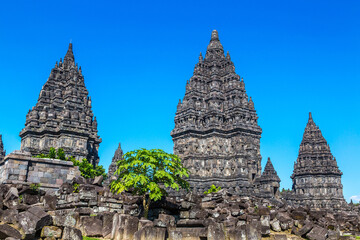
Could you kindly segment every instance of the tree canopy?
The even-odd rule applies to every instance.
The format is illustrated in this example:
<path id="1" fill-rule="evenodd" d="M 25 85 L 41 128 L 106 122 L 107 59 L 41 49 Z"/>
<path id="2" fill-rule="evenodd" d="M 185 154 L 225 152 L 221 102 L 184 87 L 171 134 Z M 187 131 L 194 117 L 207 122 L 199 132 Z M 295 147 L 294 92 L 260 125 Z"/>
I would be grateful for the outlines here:
<path id="1" fill-rule="evenodd" d="M 149 150 L 145 149 L 139 149 L 124 154 L 123 159 L 117 162 L 117 169 L 115 173 L 117 179 L 111 183 L 111 188 L 113 192 L 119 193 L 125 191 L 131 190 L 133 194 L 139 195 L 143 195 L 144 213 L 145 217 L 147 218 L 148 211 L 151 200 L 155 201 L 159 200 L 164 196 L 168 194 L 166 190 L 168 187 L 178 191 L 180 188 L 189 189 L 189 184 L 184 178 L 188 177 L 188 171 L 182 164 L 180 158 L 176 155 L 167 153 L 160 149 L 153 149 Z"/>

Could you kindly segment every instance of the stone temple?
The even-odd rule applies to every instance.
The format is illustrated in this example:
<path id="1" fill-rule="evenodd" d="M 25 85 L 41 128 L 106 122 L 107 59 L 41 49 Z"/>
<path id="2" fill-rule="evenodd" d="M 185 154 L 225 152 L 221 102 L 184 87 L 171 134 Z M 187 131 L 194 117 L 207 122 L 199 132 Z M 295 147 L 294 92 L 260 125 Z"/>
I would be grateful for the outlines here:
<path id="1" fill-rule="evenodd" d="M 84 83 L 84 77 L 81 70 L 75 62 L 74 56 L 71 42 L 63 61 L 57 62 L 52 70 L 48 79 L 41 91 L 36 105 L 29 111 L 27 115 L 24 129 L 20 132 L 21 142 L 21 150 L 24 152 L 30 152 L 32 156 L 42 153 L 48 154 L 50 147 L 59 148 L 63 148 L 67 156 L 73 156 L 80 160 L 85 158 L 95 165 L 99 162 L 98 150 L 101 140 L 98 135 L 96 118 L 92 112 L 91 101 Z"/>
<path id="2" fill-rule="evenodd" d="M 123 153 L 120 142 L 118 146 L 118 147 L 115 152 L 113 157 L 112 160 L 111 164 L 109 166 L 107 176 L 108 174 L 108 178 L 105 180 L 105 184 L 109 185 L 111 182 L 112 181 L 116 179 L 116 175 L 115 172 L 117 169 L 117 162 L 123 158 Z"/>
<path id="3" fill-rule="evenodd" d="M 261 166 L 260 141 L 262 130 L 258 124 L 258 117 L 252 100 L 246 93 L 244 80 L 235 73 L 235 68 L 229 53 L 225 55 L 216 30 L 214 30 L 204 58 L 200 52 L 199 61 L 195 66 L 193 75 L 187 83 L 185 95 L 182 101 L 180 100 L 178 104 L 175 119 L 175 127 L 171 133 L 174 144 L 174 153 L 180 156 L 190 173 L 189 183 L 193 190 L 201 192 L 205 191 L 213 184 L 226 189 L 231 192 L 244 193 L 252 191 L 256 180 L 261 177 Z"/>
<path id="4" fill-rule="evenodd" d="M 261 177 L 256 180 L 256 185 L 255 192 L 258 196 L 266 198 L 270 198 L 273 196 L 279 196 L 280 181 L 281 181 L 269 157 Z"/>
<path id="5" fill-rule="evenodd" d="M 4 146 L 2 138 L 2 135 L 0 135 L 0 161 L 3 160 L 6 154 L 6 151 L 4 150 Z"/>
<path id="6" fill-rule="evenodd" d="M 311 113 L 310 112 L 308 122 L 306 126 L 300 146 L 298 158 L 294 165 L 294 170 L 292 176 L 293 184 L 292 193 L 285 197 L 296 204 L 305 205 L 316 208 L 330 208 L 334 209 L 343 208 L 346 204 L 346 203 L 343 197 L 343 186 L 341 183 L 341 179 L 342 173 L 339 169 L 336 160 L 331 153 L 329 145 L 323 136 L 320 129 L 313 120 Z"/>

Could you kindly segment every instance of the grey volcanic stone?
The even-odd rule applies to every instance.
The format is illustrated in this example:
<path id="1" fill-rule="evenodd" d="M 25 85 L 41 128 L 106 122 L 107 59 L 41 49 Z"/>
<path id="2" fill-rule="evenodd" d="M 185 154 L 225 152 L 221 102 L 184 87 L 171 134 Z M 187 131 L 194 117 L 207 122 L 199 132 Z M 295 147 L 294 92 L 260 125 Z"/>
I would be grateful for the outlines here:
<path id="1" fill-rule="evenodd" d="M 19 213 L 18 216 L 18 220 L 19 224 L 28 238 L 30 238 L 34 236 L 36 232 L 44 227 L 52 224 L 52 217 L 39 207 L 33 207 L 28 210 L 29 211 Z"/>
<path id="2" fill-rule="evenodd" d="M 192 189 L 199 193 L 203 193 L 213 184 L 229 191 L 244 194 L 254 181 L 261 176 L 261 168 L 260 141 L 262 131 L 258 124 L 257 116 L 252 99 L 247 96 L 243 79 L 235 73 L 235 68 L 229 53 L 225 56 L 223 47 L 219 40 L 218 32 L 214 30 L 204 59 L 200 53 L 199 62 L 195 65 L 194 74 L 186 84 L 186 91 L 183 101 L 179 100 L 175 118 L 175 127 L 171 133 L 174 144 L 174 153 L 179 155 L 190 172 L 189 181 Z"/>
<path id="3" fill-rule="evenodd" d="M 348 206 L 343 197 L 343 187 L 341 183 L 341 178 L 342 172 L 340 171 L 336 160 L 331 153 L 329 145 L 323 136 L 320 129 L 315 123 L 310 112 L 308 122 L 306 126 L 300 146 L 298 158 L 294 165 L 294 170 L 291 177 L 293 180 L 293 187 L 292 192 L 283 194 L 284 196 L 290 203 L 304 206 L 308 206 L 312 208 L 345 209 Z"/>
<path id="4" fill-rule="evenodd" d="M 22 236 L 19 231 L 15 229 L 7 224 L 3 224 L 1 225 L 0 226 L 0 239 L 4 239 L 8 237 L 11 237 L 17 239 L 21 239 L 22 237 Z"/>
<path id="5" fill-rule="evenodd" d="M 166 234 L 166 229 L 164 228 L 160 228 L 150 227 L 148 226 L 141 229 L 134 234 L 134 240 L 165 240 Z M 130 239 L 128 238 L 123 238 L 126 239 Z"/>
<path id="6" fill-rule="evenodd" d="M 81 240 L 83 239 L 81 231 L 78 229 L 70 227 L 65 227 L 63 231 L 63 233 L 62 240 Z"/>
<path id="7" fill-rule="evenodd" d="M 59 148 L 63 148 L 67 156 L 74 156 L 81 161 L 84 158 L 96 166 L 99 161 L 98 150 L 101 140 L 97 133 L 97 121 L 92 111 L 92 103 L 85 85 L 81 69 L 75 64 L 75 60 L 71 42 L 63 61 L 57 62 L 52 70 L 48 79 L 40 91 L 38 102 L 28 113 L 26 117 L 25 128 L 20 132 L 21 142 L 21 151 L 30 152 L 32 156 L 43 153 L 48 154 L 50 147 Z"/>

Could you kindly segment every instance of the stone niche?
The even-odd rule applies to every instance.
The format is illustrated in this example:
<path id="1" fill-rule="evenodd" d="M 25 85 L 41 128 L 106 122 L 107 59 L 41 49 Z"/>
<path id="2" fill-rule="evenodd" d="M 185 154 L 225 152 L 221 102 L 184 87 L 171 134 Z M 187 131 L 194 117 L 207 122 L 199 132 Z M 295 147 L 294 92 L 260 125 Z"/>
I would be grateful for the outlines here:
<path id="1" fill-rule="evenodd" d="M 80 172 L 77 166 L 74 166 L 71 161 L 67 161 L 54 159 L 34 158 L 28 153 L 26 153 L 19 151 L 15 151 L 7 156 L 0 162 L 0 183 L 9 184 L 24 184 L 39 183 L 42 189 L 58 189 L 63 183 L 71 180 L 75 177 L 80 176 Z"/>

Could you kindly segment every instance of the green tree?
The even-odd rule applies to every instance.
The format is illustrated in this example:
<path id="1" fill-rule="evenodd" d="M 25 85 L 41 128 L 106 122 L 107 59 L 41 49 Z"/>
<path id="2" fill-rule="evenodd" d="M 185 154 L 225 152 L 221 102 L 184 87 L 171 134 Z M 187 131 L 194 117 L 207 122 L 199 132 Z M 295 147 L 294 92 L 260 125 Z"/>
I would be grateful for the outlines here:
<path id="1" fill-rule="evenodd" d="M 118 178 L 111 183 L 111 191 L 118 193 L 131 189 L 133 194 L 143 196 L 144 217 L 147 218 L 151 201 L 156 201 L 167 195 L 166 188 L 171 188 L 179 191 L 180 188 L 189 189 L 189 183 L 183 178 L 188 176 L 188 170 L 182 165 L 181 161 L 177 155 L 167 153 L 159 149 L 145 150 L 147 149 L 141 149 L 137 150 L 131 151 L 123 155 L 123 159 L 117 162 L 117 169 L 115 174 Z"/>

